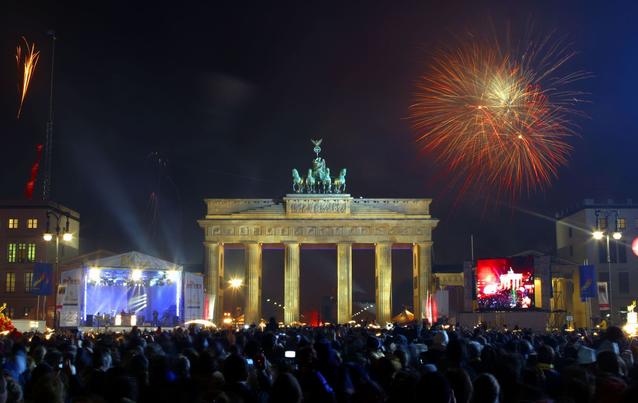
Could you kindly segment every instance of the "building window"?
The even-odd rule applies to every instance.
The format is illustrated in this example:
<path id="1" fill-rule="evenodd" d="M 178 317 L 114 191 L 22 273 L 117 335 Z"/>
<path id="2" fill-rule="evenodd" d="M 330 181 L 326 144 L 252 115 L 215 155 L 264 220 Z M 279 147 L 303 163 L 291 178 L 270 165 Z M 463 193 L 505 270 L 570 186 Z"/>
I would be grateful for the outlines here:
<path id="1" fill-rule="evenodd" d="M 573 234 L 572 227 L 569 227 L 568 230 L 568 234 L 569 238 L 572 238 Z"/>
<path id="2" fill-rule="evenodd" d="M 10 263 L 15 263 L 36 262 L 36 243 L 8 243 L 8 252 L 7 261 Z"/>
<path id="3" fill-rule="evenodd" d="M 599 259 L 599 263 L 606 263 L 607 261 L 607 253 L 606 246 L 604 242 L 598 242 Z"/>
<path id="4" fill-rule="evenodd" d="M 15 243 L 10 243 L 8 244 L 8 248 L 7 261 L 10 263 L 15 263 L 17 258 L 17 244 Z"/>
<path id="5" fill-rule="evenodd" d="M 574 255 L 573 245 L 570 245 L 569 248 L 569 253 L 570 257 L 573 257 Z"/>
<path id="6" fill-rule="evenodd" d="M 626 246 L 624 243 L 616 241 L 610 241 L 609 246 L 609 262 L 613 264 L 622 263 L 627 263 L 627 255 Z M 607 248 L 605 240 L 598 243 L 599 249 L 599 263 L 607 263 Z"/>
<path id="7" fill-rule="evenodd" d="M 8 294 L 9 293 L 15 292 L 15 273 L 9 272 L 6 275 L 6 286 L 5 290 Z"/>
<path id="8" fill-rule="evenodd" d="M 19 225 L 19 221 L 18 218 L 10 218 L 8 221 L 8 228 L 11 229 L 17 229 Z"/>
<path id="9" fill-rule="evenodd" d="M 9 306 L 6 309 L 6 314 L 10 319 L 14 317 L 14 308 Z"/>
<path id="10" fill-rule="evenodd" d="M 620 232 L 621 231 L 626 229 L 626 223 L 625 218 L 617 218 L 617 228 Z"/>
<path id="11" fill-rule="evenodd" d="M 31 243 L 27 244 L 27 261 L 30 262 L 35 262 L 36 258 L 36 244 L 34 243 Z"/>
<path id="12" fill-rule="evenodd" d="M 597 228 L 601 230 L 606 230 L 608 225 L 608 222 L 606 217 L 598 217 L 598 221 L 597 224 L 598 224 Z"/>
<path id="13" fill-rule="evenodd" d="M 34 218 L 29 218 L 27 222 L 27 227 L 30 229 L 37 229 L 38 227 L 38 219 Z"/>
<path id="14" fill-rule="evenodd" d="M 615 242 L 610 241 L 609 245 L 609 249 L 610 263 L 618 263 L 618 251 Z"/>
<path id="15" fill-rule="evenodd" d="M 618 277 L 619 293 L 622 294 L 629 294 L 629 273 L 627 272 L 620 272 L 618 273 Z"/>
<path id="16" fill-rule="evenodd" d="M 29 318 L 31 315 L 32 311 L 32 307 L 24 307 L 24 316 L 25 318 Z"/>
<path id="17" fill-rule="evenodd" d="M 618 250 L 617 257 L 618 255 L 618 263 L 627 263 L 627 257 L 626 246 L 624 243 L 620 242 L 615 242 L 617 250 Z"/>
<path id="18" fill-rule="evenodd" d="M 32 288 L 33 272 L 25 272 L 25 291 L 26 293 L 30 293 Z"/>
<path id="19" fill-rule="evenodd" d="M 23 243 L 19 243 L 18 245 L 17 243 L 17 259 L 16 259 L 18 263 L 22 263 L 26 261 L 27 261 L 27 244 Z"/>

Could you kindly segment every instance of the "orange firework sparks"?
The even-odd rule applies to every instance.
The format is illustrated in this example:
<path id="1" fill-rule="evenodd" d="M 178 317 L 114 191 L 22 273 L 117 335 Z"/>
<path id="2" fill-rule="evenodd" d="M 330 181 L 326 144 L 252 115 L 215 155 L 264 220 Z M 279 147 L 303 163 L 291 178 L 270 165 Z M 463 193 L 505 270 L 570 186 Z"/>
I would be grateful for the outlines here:
<path id="1" fill-rule="evenodd" d="M 531 43 L 520 51 L 505 51 L 491 42 L 473 39 L 470 44 L 456 49 L 441 51 L 434 60 L 428 73 L 421 77 L 417 85 L 416 102 L 410 107 L 410 116 L 424 150 L 449 169 L 454 179 L 461 182 L 464 189 L 474 185 L 489 185 L 496 188 L 499 194 L 504 191 L 514 196 L 544 188 L 557 176 L 559 167 L 566 165 L 572 148 L 568 142 L 568 138 L 575 135 L 575 127 L 568 118 L 578 112 L 574 107 L 582 93 L 563 89 L 570 84 L 587 76 L 581 72 L 562 75 L 556 74 L 575 54 L 562 47 L 562 42 L 549 37 L 544 41 Z"/>
<path id="2" fill-rule="evenodd" d="M 16 52 L 16 59 L 19 76 L 19 81 L 18 90 L 20 99 L 17 117 L 19 119 L 32 77 L 38 62 L 40 52 L 36 50 L 35 43 L 29 44 L 26 38 L 22 36 L 22 42 L 17 45 Z"/>

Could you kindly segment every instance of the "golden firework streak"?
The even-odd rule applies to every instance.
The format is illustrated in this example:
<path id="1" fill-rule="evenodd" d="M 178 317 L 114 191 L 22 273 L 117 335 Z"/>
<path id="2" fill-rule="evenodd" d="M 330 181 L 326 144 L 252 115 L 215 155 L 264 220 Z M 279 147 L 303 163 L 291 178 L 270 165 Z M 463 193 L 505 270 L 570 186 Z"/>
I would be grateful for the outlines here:
<path id="1" fill-rule="evenodd" d="M 40 52 L 36 50 L 35 43 L 29 43 L 25 37 L 22 37 L 22 42 L 20 42 L 16 48 L 16 59 L 19 77 L 19 91 L 20 99 L 17 117 L 19 120 L 22 109 L 29 87 L 32 78 L 39 58 Z"/>

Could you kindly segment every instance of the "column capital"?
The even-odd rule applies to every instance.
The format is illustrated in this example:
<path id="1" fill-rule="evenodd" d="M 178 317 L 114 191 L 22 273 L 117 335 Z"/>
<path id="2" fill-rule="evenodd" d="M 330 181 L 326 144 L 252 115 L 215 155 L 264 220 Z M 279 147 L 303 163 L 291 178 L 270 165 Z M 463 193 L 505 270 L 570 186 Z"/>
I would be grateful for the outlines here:
<path id="1" fill-rule="evenodd" d="M 204 241 L 203 244 L 205 247 L 214 246 L 223 246 L 224 244 L 223 242 L 209 241 Z"/>
<path id="2" fill-rule="evenodd" d="M 433 241 L 423 241 L 421 242 L 415 242 L 414 241 L 413 246 L 431 246 L 433 245 Z"/>

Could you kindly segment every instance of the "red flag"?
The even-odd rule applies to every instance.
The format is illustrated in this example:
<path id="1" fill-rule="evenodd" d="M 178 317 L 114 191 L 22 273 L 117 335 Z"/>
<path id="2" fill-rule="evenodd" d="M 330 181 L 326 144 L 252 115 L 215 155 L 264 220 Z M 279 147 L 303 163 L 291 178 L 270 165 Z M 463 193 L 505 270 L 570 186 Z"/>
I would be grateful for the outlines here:
<path id="1" fill-rule="evenodd" d="M 43 144 L 39 144 L 36 146 L 37 154 L 36 160 L 31 169 L 31 176 L 29 180 L 26 184 L 25 191 L 25 198 L 30 201 L 32 198 L 35 186 L 35 183 L 39 169 L 40 162 L 43 148 Z"/>

